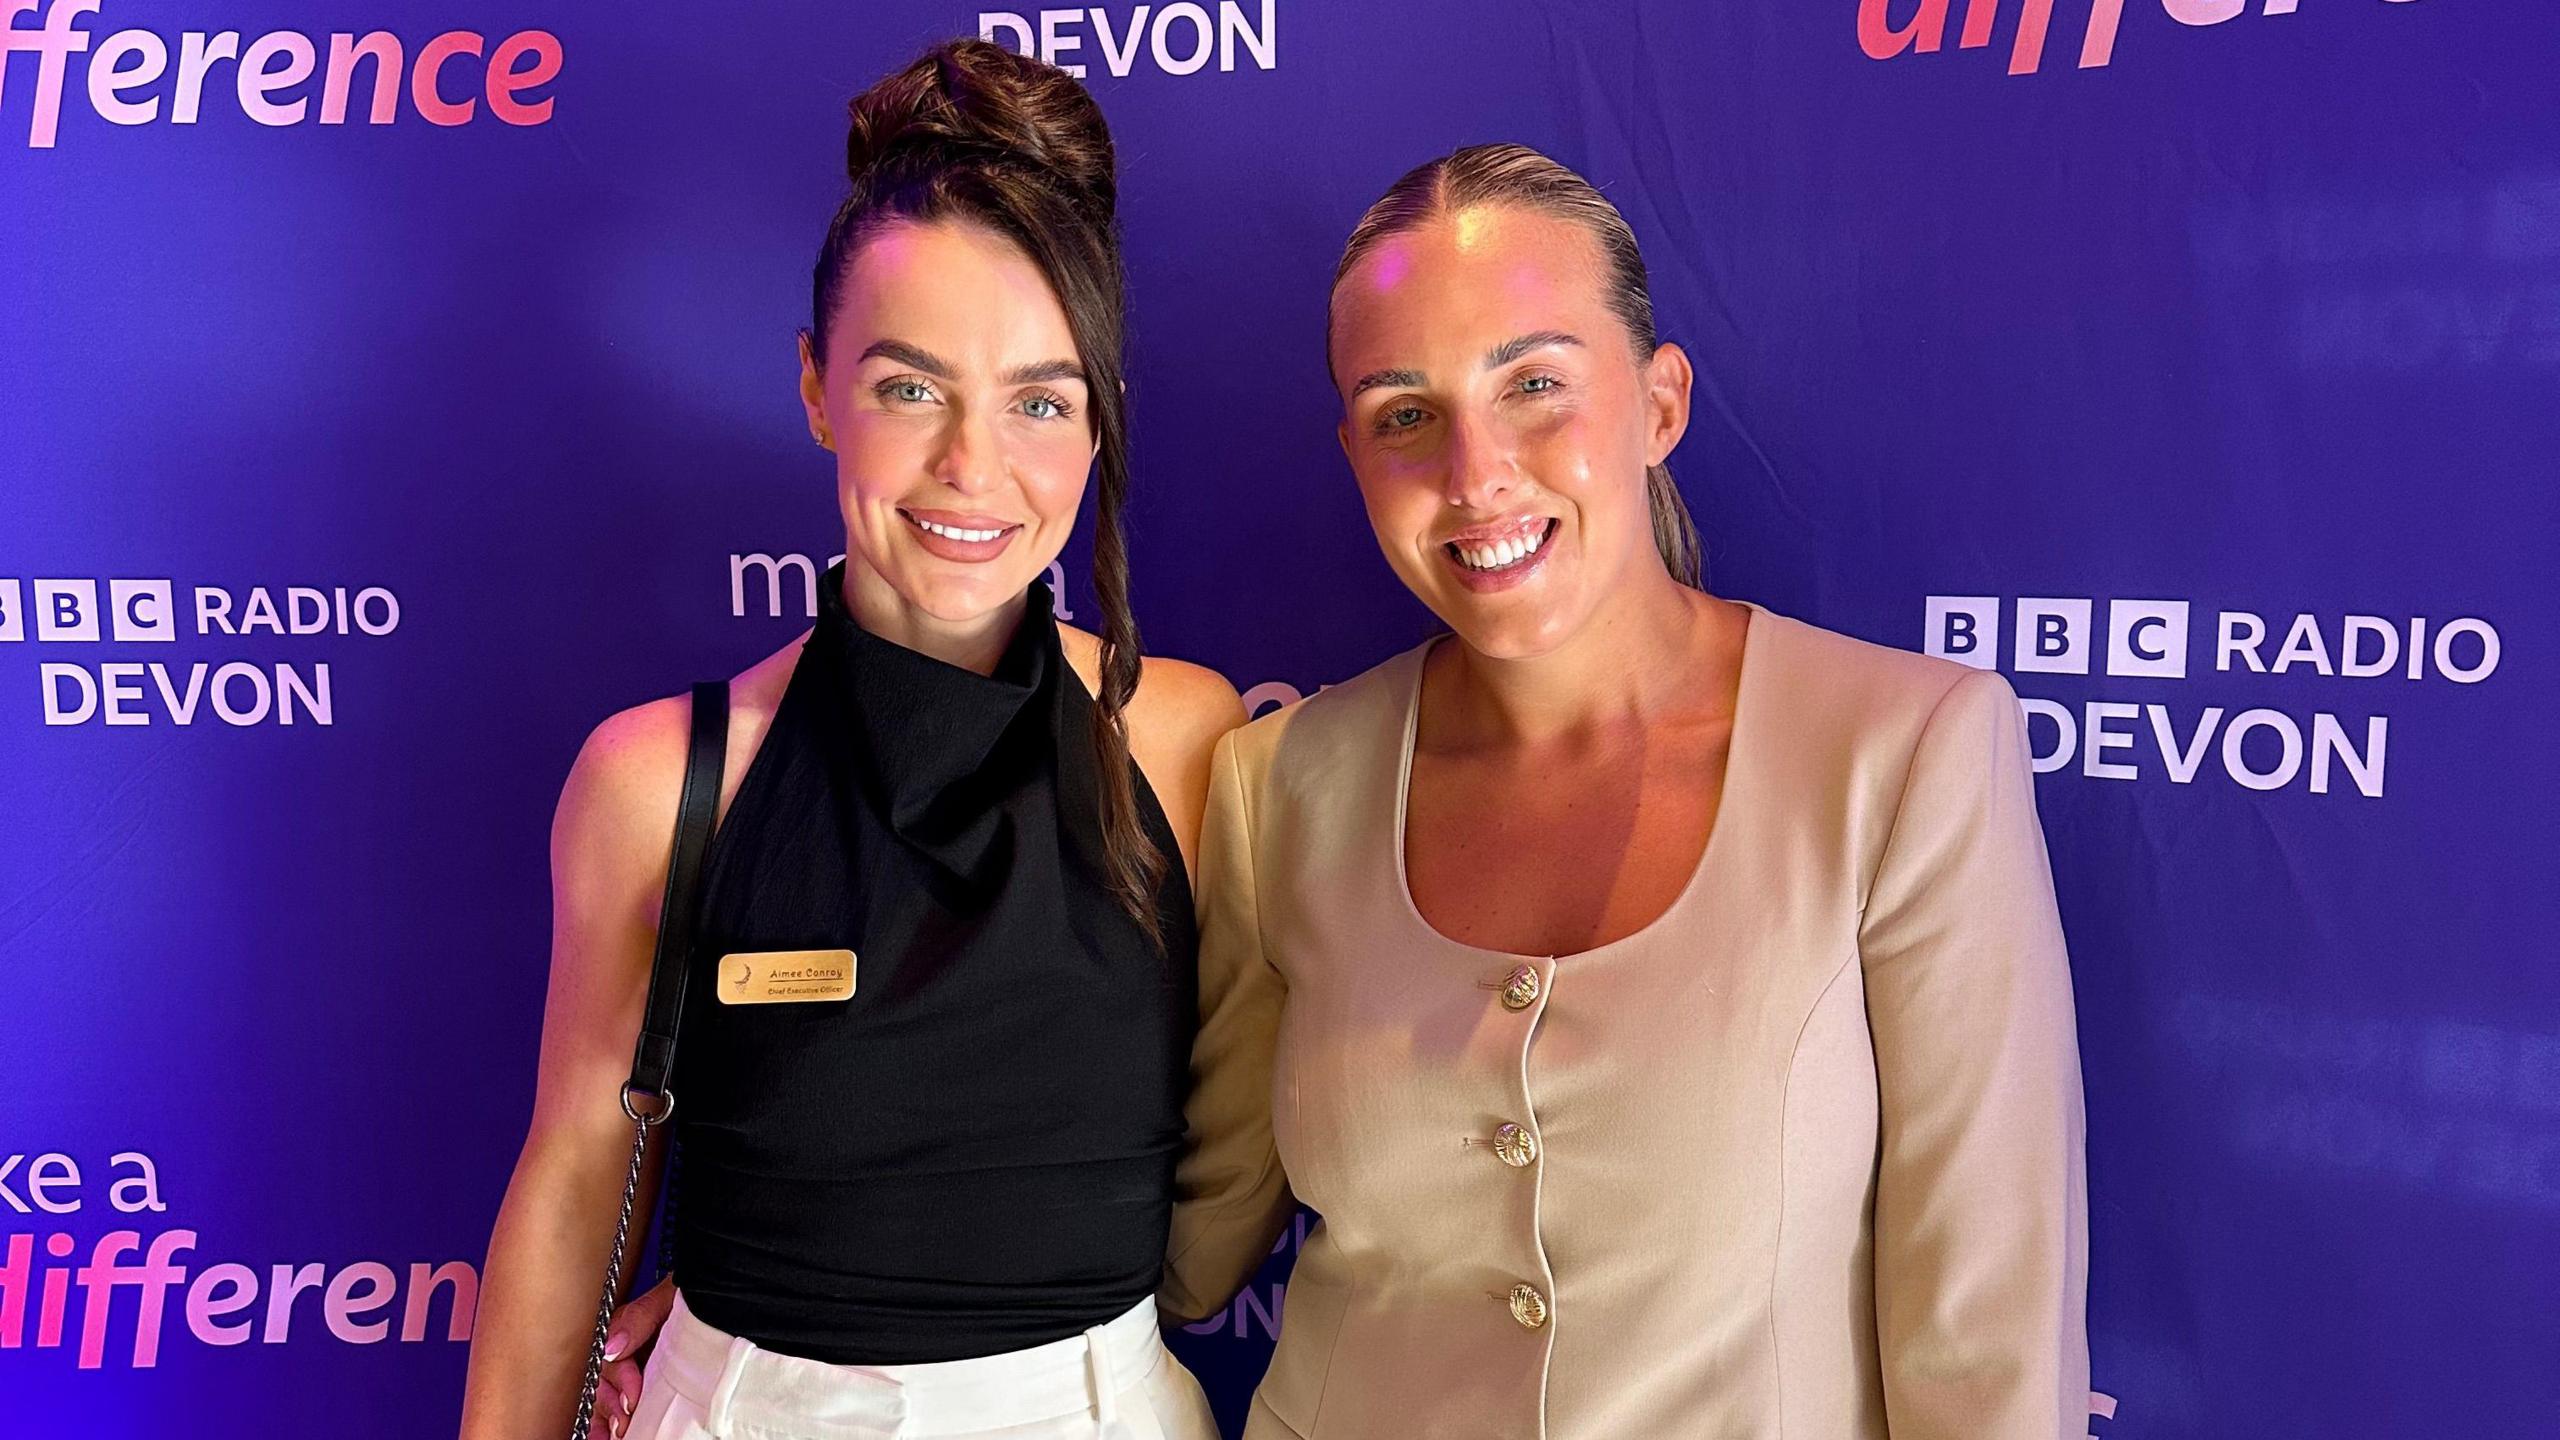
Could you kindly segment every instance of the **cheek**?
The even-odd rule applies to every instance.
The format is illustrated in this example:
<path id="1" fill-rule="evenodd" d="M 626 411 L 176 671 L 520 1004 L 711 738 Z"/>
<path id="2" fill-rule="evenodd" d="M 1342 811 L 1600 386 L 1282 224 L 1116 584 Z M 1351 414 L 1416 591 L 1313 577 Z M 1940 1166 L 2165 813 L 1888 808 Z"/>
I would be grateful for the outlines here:
<path id="1" fill-rule="evenodd" d="M 834 437 L 840 490 L 850 499 L 881 501 L 893 500 L 913 487 L 916 477 L 927 468 L 931 436 L 925 426 L 875 413 L 861 413 L 835 428 Z"/>
<path id="2" fill-rule="evenodd" d="M 1091 433 L 1078 426 L 1058 426 L 1051 432 L 1036 432 L 1019 438 L 1012 448 L 1011 467 L 1030 507 L 1042 521 L 1073 523 L 1095 461 Z"/>
<path id="3" fill-rule="evenodd" d="M 1643 455 L 1639 438 L 1628 435 L 1617 417 L 1601 415 L 1585 409 L 1558 410 L 1527 429 L 1523 436 L 1524 463 L 1542 487 L 1584 508 L 1604 511 L 1617 508 L 1625 476 L 1636 476 L 1640 495 Z"/>
<path id="4" fill-rule="evenodd" d="M 1392 567 L 1407 576 L 1411 584 L 1430 571 L 1437 542 L 1434 536 L 1446 519 L 1447 505 L 1437 484 L 1420 482 L 1410 472 L 1398 474 L 1379 484 L 1363 481 L 1363 496 L 1375 539 Z"/>

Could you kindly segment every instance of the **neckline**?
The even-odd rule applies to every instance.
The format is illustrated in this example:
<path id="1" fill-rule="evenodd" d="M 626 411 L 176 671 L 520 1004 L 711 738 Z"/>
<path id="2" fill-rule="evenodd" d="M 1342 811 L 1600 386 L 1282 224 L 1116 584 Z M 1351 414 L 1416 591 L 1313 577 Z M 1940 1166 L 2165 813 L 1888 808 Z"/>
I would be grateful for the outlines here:
<path id="1" fill-rule="evenodd" d="M 1781 619 L 1758 604 L 1743 600 L 1748 613 L 1737 678 L 1734 711 L 1725 770 L 1719 785 L 1716 814 L 1691 872 L 1669 903 L 1636 930 L 1598 945 L 1562 954 L 1535 954 L 1491 949 L 1455 939 L 1422 915 L 1412 895 L 1407 860 L 1407 834 L 1412 771 L 1417 744 L 1420 702 L 1428 655 L 1446 636 L 1436 637 L 1408 653 L 1410 671 L 1396 781 L 1392 831 L 1395 889 L 1402 910 L 1413 926 L 1446 947 L 1491 958 L 1518 961 L 1577 962 L 1636 944 L 1663 929 L 1703 888 L 1728 827 L 1729 803 L 1736 793 L 1734 781 L 1744 757 L 1743 741 L 1756 727 L 1745 728 L 1745 716 L 1753 710 L 1755 661 L 1767 633 L 1764 622 Z"/>
<path id="2" fill-rule="evenodd" d="M 1033 775 L 1051 770 L 1059 728 L 1059 672 L 1064 666 L 1045 584 L 1032 584 L 1023 614 L 992 674 L 980 674 L 864 629 L 842 601 L 840 567 L 829 570 L 810 652 L 822 657 L 832 709 L 853 740 L 844 757 L 862 786 L 880 801 L 888 826 L 900 839 L 964 878 L 978 874 L 1004 838 L 995 806 L 998 798 Z"/>

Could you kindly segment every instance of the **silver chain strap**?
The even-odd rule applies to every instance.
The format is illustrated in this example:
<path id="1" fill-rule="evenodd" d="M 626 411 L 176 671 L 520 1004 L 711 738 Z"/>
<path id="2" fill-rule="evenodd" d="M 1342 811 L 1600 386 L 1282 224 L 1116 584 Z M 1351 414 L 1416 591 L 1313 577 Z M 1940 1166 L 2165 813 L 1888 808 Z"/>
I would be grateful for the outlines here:
<path id="1" fill-rule="evenodd" d="M 622 1281 L 622 1263 L 639 1186 L 647 1134 L 652 1124 L 665 1117 L 665 1111 L 645 1118 L 633 1112 L 627 1093 L 623 1107 L 635 1120 L 634 1139 L 611 1248 L 606 1263 L 604 1282 L 570 1440 L 589 1440 L 596 1403 L 598 1399 L 611 1318 L 616 1307 Z"/>

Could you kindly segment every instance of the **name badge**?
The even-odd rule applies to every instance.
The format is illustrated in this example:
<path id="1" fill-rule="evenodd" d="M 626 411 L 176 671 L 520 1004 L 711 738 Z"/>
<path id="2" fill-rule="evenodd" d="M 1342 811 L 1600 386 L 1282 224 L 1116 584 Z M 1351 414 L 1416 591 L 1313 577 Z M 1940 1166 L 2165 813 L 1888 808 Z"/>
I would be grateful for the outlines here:
<path id="1" fill-rule="evenodd" d="M 856 955 L 848 949 L 734 953 L 723 956 L 719 964 L 716 993 L 721 1003 L 734 1005 L 834 1001 L 852 998 L 856 985 Z"/>

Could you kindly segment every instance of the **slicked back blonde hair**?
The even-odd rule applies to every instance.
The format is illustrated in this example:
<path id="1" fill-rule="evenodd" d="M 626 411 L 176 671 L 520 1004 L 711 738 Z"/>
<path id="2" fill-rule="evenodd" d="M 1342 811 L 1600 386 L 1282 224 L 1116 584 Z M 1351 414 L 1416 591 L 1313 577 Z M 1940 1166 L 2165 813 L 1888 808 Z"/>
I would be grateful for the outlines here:
<path id="1" fill-rule="evenodd" d="M 1363 216 L 1349 238 L 1334 278 L 1334 289 L 1380 244 L 1443 215 L 1482 205 L 1512 205 L 1579 226 L 1594 239 L 1603 255 L 1605 302 L 1624 327 L 1640 367 L 1650 362 L 1658 344 L 1646 270 L 1634 233 L 1618 209 L 1580 174 L 1528 146 L 1506 143 L 1467 147 L 1417 167 L 1400 178 Z M 1654 539 L 1666 569 L 1678 582 L 1695 588 L 1701 584 L 1701 547 L 1694 521 L 1666 465 L 1652 465 L 1646 471 L 1647 497 Z"/>

